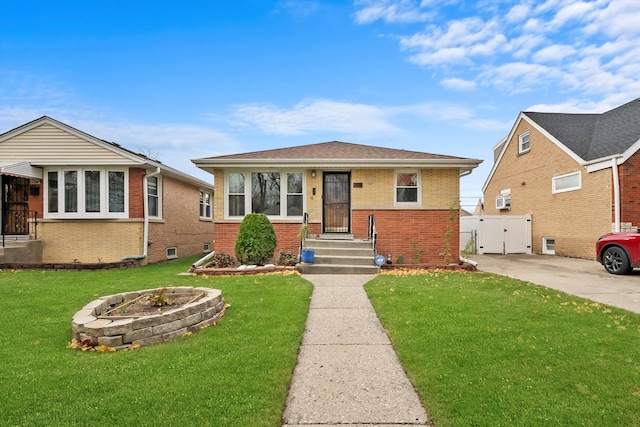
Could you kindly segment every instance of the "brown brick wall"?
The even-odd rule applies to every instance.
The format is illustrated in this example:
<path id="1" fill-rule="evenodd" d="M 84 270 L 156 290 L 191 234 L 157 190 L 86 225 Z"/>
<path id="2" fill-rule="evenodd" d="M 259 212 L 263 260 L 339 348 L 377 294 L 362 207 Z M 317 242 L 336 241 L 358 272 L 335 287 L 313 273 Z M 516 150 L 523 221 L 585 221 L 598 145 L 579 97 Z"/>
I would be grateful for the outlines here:
<path id="1" fill-rule="evenodd" d="M 452 257 L 452 262 L 459 262 L 459 219 L 457 210 L 355 210 L 353 214 L 354 236 L 366 237 L 368 230 L 368 215 L 373 214 L 375 218 L 377 233 L 377 252 L 386 257 L 390 252 L 395 263 L 400 255 L 405 258 L 405 263 L 425 263 L 437 265 L 442 265 L 445 261 L 445 236 L 449 229 L 449 252 Z"/>
<path id="2" fill-rule="evenodd" d="M 637 152 L 632 156 L 623 164 L 619 166 L 619 173 L 621 206 L 621 222 L 626 223 L 630 223 L 632 227 L 640 227 L 640 152 Z"/>
<path id="3" fill-rule="evenodd" d="M 598 237 L 611 230 L 612 188 L 611 168 L 590 173 L 523 119 L 519 124 L 484 194 L 484 213 L 488 215 L 532 215 L 532 249 L 534 253 L 541 253 L 542 236 L 555 237 L 557 255 L 594 259 L 594 244 Z M 552 177 L 571 173 L 581 170 L 582 190 L 552 194 Z M 495 210 L 495 198 L 503 188 L 511 188 L 511 209 L 507 211 Z M 530 152 L 518 156 L 518 135 L 530 129 Z"/>
<path id="4" fill-rule="evenodd" d="M 41 184 L 31 184 L 29 188 L 38 188 L 38 195 L 31 195 L 31 190 L 29 196 L 29 210 L 37 213 L 37 218 L 41 220 L 44 216 L 44 208 L 43 203 L 44 191 L 44 187 L 41 179 Z"/>
<path id="5" fill-rule="evenodd" d="M 162 220 L 152 220 L 149 225 L 149 239 L 151 243 L 148 248 L 148 262 L 154 262 L 166 260 L 166 248 L 171 247 L 177 247 L 178 257 L 184 257 L 203 253 L 203 244 L 208 243 L 213 247 L 213 221 L 200 220 L 199 205 L 199 188 L 163 175 L 162 180 Z"/>
<path id="6" fill-rule="evenodd" d="M 129 218 L 144 218 L 144 191 L 143 187 L 144 181 L 143 179 L 146 173 L 145 169 L 137 168 L 129 168 Z"/>
<path id="7" fill-rule="evenodd" d="M 240 224 L 240 221 L 224 221 L 215 223 L 215 239 L 214 248 L 217 253 L 225 253 L 235 257 L 235 245 Z M 280 251 L 287 252 L 298 253 L 300 243 L 299 238 L 300 223 L 284 223 L 272 222 L 276 234 L 277 242 L 277 246 L 274 252 L 275 259 Z M 320 229 L 320 224 L 312 223 L 309 226 L 309 234 L 318 234 Z"/>

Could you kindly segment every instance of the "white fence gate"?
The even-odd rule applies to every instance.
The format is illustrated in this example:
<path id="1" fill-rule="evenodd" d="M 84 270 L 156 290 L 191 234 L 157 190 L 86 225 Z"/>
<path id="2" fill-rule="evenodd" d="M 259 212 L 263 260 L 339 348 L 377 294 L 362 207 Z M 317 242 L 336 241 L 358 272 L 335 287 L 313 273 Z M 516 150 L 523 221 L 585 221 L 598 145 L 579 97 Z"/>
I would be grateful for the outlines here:
<path id="1" fill-rule="evenodd" d="M 485 253 L 498 254 L 524 253 L 528 254 L 532 253 L 531 215 L 519 215 L 509 216 L 505 215 L 491 216 L 480 215 L 476 216 L 460 217 L 460 248 L 462 250 L 468 247 L 470 239 L 475 239 L 473 246 L 475 253 L 481 254 Z"/>

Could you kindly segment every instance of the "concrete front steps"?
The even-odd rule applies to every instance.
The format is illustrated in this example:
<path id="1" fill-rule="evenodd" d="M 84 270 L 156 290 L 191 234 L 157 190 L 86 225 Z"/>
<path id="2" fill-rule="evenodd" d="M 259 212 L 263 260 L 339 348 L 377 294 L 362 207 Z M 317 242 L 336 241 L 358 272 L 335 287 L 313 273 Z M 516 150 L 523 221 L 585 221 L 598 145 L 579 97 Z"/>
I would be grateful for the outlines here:
<path id="1" fill-rule="evenodd" d="M 314 264 L 300 263 L 295 267 L 303 274 L 375 274 L 379 271 L 374 261 L 375 254 L 374 253 L 372 242 L 368 240 L 358 240 L 348 236 L 321 236 L 318 238 L 305 240 L 305 249 L 311 249 L 315 251 Z"/>

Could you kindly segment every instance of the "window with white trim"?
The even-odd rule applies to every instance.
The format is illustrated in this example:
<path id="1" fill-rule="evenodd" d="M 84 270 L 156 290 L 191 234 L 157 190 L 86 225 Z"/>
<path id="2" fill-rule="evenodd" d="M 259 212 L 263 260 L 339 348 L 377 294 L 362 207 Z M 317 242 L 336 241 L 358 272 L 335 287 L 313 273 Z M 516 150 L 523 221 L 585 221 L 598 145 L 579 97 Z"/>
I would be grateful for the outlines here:
<path id="1" fill-rule="evenodd" d="M 85 167 L 67 167 L 63 168 L 47 168 L 45 175 L 45 218 L 126 218 L 128 214 L 128 201 L 127 170 L 122 170 L 107 168 Z"/>
<path id="2" fill-rule="evenodd" d="M 293 216 L 302 216 L 303 212 L 304 199 L 303 198 L 303 174 L 298 172 L 293 173 L 287 173 L 287 192 L 286 196 L 287 200 L 286 207 L 286 215 L 290 217 Z"/>
<path id="3" fill-rule="evenodd" d="M 555 255 L 555 238 L 553 237 L 543 237 L 542 240 L 542 253 L 545 254 L 551 255 Z"/>
<path id="4" fill-rule="evenodd" d="M 228 173 L 226 177 L 225 191 L 227 204 L 225 213 L 227 217 L 243 217 L 247 212 L 262 213 L 272 217 L 301 217 L 304 211 L 304 173 L 296 171 L 242 171 Z"/>
<path id="5" fill-rule="evenodd" d="M 402 204 L 408 203 L 417 204 L 419 201 L 420 188 L 419 183 L 419 173 L 416 171 L 396 171 L 395 176 L 395 203 Z"/>
<path id="6" fill-rule="evenodd" d="M 177 247 L 167 247 L 166 250 L 166 258 L 169 259 L 174 259 L 178 257 L 177 252 Z"/>
<path id="7" fill-rule="evenodd" d="M 157 176 L 147 177 L 147 190 L 148 212 L 149 217 L 158 218 L 162 218 L 161 187 L 162 183 L 161 179 Z"/>
<path id="8" fill-rule="evenodd" d="M 581 175 L 580 171 L 552 178 L 552 193 L 558 193 L 572 191 L 581 189 Z"/>
<path id="9" fill-rule="evenodd" d="M 200 190 L 200 218 L 209 219 L 211 218 L 211 193 Z"/>
<path id="10" fill-rule="evenodd" d="M 529 152 L 530 148 L 530 131 L 526 131 L 518 136 L 518 152 L 519 154 L 523 154 Z"/>

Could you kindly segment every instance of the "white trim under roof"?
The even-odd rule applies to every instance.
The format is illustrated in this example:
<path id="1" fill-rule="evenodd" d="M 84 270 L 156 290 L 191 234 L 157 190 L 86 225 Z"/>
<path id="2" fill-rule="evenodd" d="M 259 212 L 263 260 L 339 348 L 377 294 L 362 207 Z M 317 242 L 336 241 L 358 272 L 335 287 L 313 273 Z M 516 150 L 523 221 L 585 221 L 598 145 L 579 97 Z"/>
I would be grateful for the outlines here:
<path id="1" fill-rule="evenodd" d="M 495 162 L 482 188 L 482 192 L 484 193 L 496 170 L 498 165 L 501 161 L 503 156 L 514 137 L 516 130 L 522 120 L 526 121 L 531 126 L 544 135 L 545 137 L 559 148 L 580 165 L 584 165 L 585 161 L 538 124 L 531 118 L 526 115 L 525 112 L 521 112 L 518 116 L 512 128 L 507 137 L 494 147 L 497 148 L 502 141 L 507 140 Z"/>
<path id="2" fill-rule="evenodd" d="M 0 163 L 0 174 L 3 174 L 28 178 L 39 179 L 43 179 L 43 172 L 42 168 L 34 167 L 28 162 L 17 162 L 15 163 Z"/>

